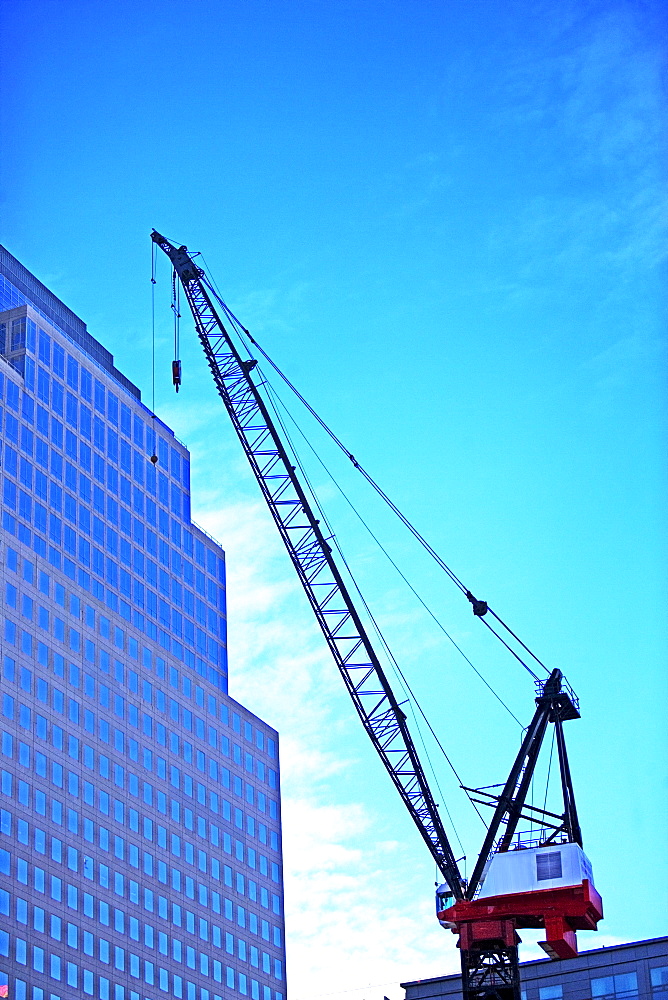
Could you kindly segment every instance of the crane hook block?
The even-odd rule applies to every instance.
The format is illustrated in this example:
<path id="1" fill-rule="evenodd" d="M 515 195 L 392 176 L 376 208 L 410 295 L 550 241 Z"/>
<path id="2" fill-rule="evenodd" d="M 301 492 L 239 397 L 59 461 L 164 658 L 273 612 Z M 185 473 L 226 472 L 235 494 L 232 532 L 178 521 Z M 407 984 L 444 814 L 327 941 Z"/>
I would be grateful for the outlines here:
<path id="1" fill-rule="evenodd" d="M 182 381 L 181 374 L 181 360 L 174 360 L 172 363 L 172 374 L 173 384 L 175 387 L 177 394 Z"/>
<path id="2" fill-rule="evenodd" d="M 482 617 L 488 612 L 488 606 L 487 602 L 481 600 L 477 600 L 471 592 L 467 590 L 466 596 L 471 603 L 474 615 L 478 617 Z"/>

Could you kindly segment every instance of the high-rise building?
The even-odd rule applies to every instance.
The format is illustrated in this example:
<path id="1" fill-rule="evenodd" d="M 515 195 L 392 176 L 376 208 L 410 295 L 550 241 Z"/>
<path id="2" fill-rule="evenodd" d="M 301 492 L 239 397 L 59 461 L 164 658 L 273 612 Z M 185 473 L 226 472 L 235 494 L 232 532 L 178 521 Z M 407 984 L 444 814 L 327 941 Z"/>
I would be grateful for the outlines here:
<path id="1" fill-rule="evenodd" d="M 113 357 L 88 333 L 85 324 L 4 249 L 0 248 L 1 579 L 0 802 L 0 996 L 20 1000 L 158 1000 L 162 997 L 207 1000 L 246 996 L 254 1000 L 285 1000 L 285 976 L 277 732 L 227 695 L 224 553 L 218 544 L 190 520 L 189 450 L 142 404 L 139 390 L 113 366 Z"/>

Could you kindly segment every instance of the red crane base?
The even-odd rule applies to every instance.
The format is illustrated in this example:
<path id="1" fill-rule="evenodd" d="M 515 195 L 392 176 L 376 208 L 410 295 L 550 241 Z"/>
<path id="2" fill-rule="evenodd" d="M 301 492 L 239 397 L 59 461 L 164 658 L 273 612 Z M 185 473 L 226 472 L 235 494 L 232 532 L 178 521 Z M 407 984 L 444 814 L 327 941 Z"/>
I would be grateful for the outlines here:
<path id="1" fill-rule="evenodd" d="M 603 914 L 601 897 L 587 879 L 579 885 L 488 897 L 470 901 L 462 900 L 438 914 L 439 920 L 453 924 L 453 933 L 459 935 L 459 948 L 465 951 L 480 947 L 484 941 L 500 941 L 507 947 L 515 946 L 521 940 L 515 931 L 524 928 L 546 928 L 546 940 L 538 943 L 553 960 L 573 958 L 578 954 L 576 936 L 576 930 L 595 930 Z"/>

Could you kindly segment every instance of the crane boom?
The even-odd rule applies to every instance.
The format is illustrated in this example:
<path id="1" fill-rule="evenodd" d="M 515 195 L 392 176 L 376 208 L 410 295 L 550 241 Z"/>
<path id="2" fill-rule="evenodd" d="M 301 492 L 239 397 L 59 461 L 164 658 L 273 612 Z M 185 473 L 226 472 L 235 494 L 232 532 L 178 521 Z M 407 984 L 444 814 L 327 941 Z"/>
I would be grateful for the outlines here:
<path id="1" fill-rule="evenodd" d="M 408 728 L 406 717 L 395 697 L 332 554 L 332 550 L 313 511 L 275 427 L 267 407 L 251 376 L 254 363 L 241 358 L 212 300 L 206 278 L 183 247 L 176 247 L 154 230 L 152 240 L 168 255 L 184 289 L 214 381 L 258 482 L 309 601 L 362 722 L 450 890 L 457 899 L 463 899 L 462 877 Z"/>
<path id="2" fill-rule="evenodd" d="M 577 955 L 576 930 L 596 928 L 603 906 L 591 878 L 591 866 L 584 855 L 562 725 L 563 720 L 579 718 L 578 702 L 557 668 L 538 687 L 535 713 L 502 791 L 498 795 L 486 789 L 472 789 L 480 803 L 494 807 L 494 813 L 469 885 L 463 880 L 409 731 L 407 718 L 395 696 L 335 560 L 330 540 L 323 532 L 275 426 L 266 403 L 251 374 L 258 362 L 241 356 L 212 300 L 220 298 L 184 246 L 177 247 L 154 230 L 151 239 L 169 258 L 186 296 L 215 383 L 360 719 L 446 882 L 437 891 L 437 912 L 440 922 L 460 937 L 463 1000 L 520 1000 L 517 928 L 545 927 L 547 940 L 541 944 L 552 959 Z M 548 724 L 554 723 L 564 804 L 562 816 L 525 803 Z M 522 842 L 516 828 L 520 819 L 539 820 L 548 831 L 536 848 Z M 487 605 L 466 592 L 478 617 L 486 613 Z M 178 392 L 181 362 L 174 361 L 174 383 Z"/>

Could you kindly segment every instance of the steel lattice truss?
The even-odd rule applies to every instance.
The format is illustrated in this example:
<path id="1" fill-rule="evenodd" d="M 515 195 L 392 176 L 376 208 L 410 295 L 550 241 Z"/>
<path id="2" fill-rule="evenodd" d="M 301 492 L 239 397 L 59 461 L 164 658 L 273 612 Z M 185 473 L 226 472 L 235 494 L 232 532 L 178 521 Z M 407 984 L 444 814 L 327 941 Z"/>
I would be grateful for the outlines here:
<path id="1" fill-rule="evenodd" d="M 482 948 L 462 953 L 462 988 L 463 1000 L 516 1000 L 520 995 L 520 984 L 517 946 L 502 948 Z"/>
<path id="2" fill-rule="evenodd" d="M 328 539 L 323 532 L 272 420 L 264 397 L 251 376 L 256 360 L 243 360 L 213 304 L 217 294 L 187 252 L 153 231 L 152 240 L 167 254 L 183 287 L 213 378 L 358 714 L 381 759 L 456 900 L 460 911 L 470 904 L 479 890 L 486 864 L 497 850 L 508 851 L 521 818 L 537 821 L 550 832 L 546 845 L 558 837 L 583 845 L 562 726 L 563 720 L 579 718 L 579 704 L 557 668 L 538 686 L 535 711 L 505 785 L 466 790 L 476 796 L 472 801 L 494 807 L 494 813 L 468 887 L 463 881 L 413 743 L 404 714 L 393 693 L 335 561 Z M 501 921 L 467 916 L 468 909 L 455 919 L 461 943 L 463 1000 L 520 1000 L 520 984 L 514 917 Z M 563 816 L 525 803 L 548 724 L 554 723 L 564 806 Z M 464 928 L 477 931 L 465 947 L 461 936 Z M 175 362 L 177 389 L 180 379 L 180 362 Z"/>
<path id="3" fill-rule="evenodd" d="M 186 295 L 212 375 L 326 640 L 364 726 L 455 898 L 464 897 L 458 867 L 406 724 L 406 718 L 391 689 L 332 555 L 330 546 L 319 525 L 273 423 L 264 400 L 249 374 L 256 365 L 241 358 L 212 302 L 201 270 L 194 264 L 184 248 L 177 248 L 154 232 L 153 239 L 170 258 Z"/>

